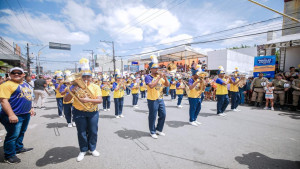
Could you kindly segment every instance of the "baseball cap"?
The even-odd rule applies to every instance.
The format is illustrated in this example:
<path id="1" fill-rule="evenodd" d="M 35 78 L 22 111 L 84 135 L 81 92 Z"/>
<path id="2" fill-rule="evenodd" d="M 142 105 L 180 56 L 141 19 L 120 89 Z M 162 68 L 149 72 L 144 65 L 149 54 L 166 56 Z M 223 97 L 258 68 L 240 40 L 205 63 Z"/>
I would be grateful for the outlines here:
<path id="1" fill-rule="evenodd" d="M 25 71 L 21 68 L 19 67 L 15 67 L 11 69 L 10 68 L 10 73 L 16 70 L 18 70 L 22 72 L 23 74 L 24 72 Z"/>

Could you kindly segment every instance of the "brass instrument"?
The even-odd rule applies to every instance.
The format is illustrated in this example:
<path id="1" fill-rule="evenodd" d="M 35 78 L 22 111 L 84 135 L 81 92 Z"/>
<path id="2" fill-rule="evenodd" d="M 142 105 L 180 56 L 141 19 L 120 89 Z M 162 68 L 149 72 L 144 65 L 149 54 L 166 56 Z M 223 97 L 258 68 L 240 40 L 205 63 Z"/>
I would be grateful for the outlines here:
<path id="1" fill-rule="evenodd" d="M 199 80 L 203 81 L 201 83 L 200 81 L 199 88 L 200 89 L 198 89 L 200 93 L 198 97 L 201 98 L 202 93 L 205 91 L 206 83 L 204 82 L 204 78 L 208 76 L 208 73 L 206 72 L 198 72 L 197 75 L 199 76 Z"/>
<path id="2" fill-rule="evenodd" d="M 189 95 L 190 91 L 189 87 L 183 79 L 182 81 L 185 86 L 186 94 Z"/>
<path id="3" fill-rule="evenodd" d="M 81 74 L 82 73 L 77 73 L 79 74 L 74 74 L 69 78 L 73 79 L 73 85 L 78 86 L 75 91 L 76 92 L 72 92 L 68 86 L 67 89 L 67 90 L 74 99 L 78 101 L 80 105 L 84 107 L 85 110 L 89 111 L 93 111 L 97 110 L 98 106 L 98 104 L 94 104 L 89 102 L 85 103 L 80 102 L 79 98 L 83 98 L 87 97 L 92 99 L 96 99 L 96 98 L 87 87 L 87 83 L 83 81 Z"/>
<path id="4" fill-rule="evenodd" d="M 167 66 L 167 69 L 169 72 L 176 73 L 177 69 L 177 68 L 176 64 L 175 64 L 171 62 L 171 64 L 170 62 Z"/>
<path id="5" fill-rule="evenodd" d="M 239 82 L 238 82 L 237 86 L 240 88 L 244 87 L 246 83 L 246 76 L 245 75 L 241 75 L 240 78 Z"/>

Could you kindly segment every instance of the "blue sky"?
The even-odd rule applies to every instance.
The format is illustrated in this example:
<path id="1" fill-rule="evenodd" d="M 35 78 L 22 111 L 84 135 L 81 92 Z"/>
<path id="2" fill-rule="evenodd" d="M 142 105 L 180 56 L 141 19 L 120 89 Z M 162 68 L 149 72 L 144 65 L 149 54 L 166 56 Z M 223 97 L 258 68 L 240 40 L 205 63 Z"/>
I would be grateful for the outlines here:
<path id="1" fill-rule="evenodd" d="M 69 67 L 73 67 L 74 63 L 64 61 L 76 61 L 83 57 L 87 57 L 91 54 L 82 50 L 86 49 L 90 49 L 94 50 L 96 54 L 111 54 L 110 46 L 100 42 L 100 40 L 115 41 L 116 56 L 123 56 L 160 49 L 183 43 L 197 41 L 202 41 L 237 35 L 281 28 L 281 19 L 275 20 L 243 29 L 232 31 L 227 34 L 216 34 L 208 35 L 215 32 L 276 17 L 280 16 L 246 0 L 143 0 L 27 0 L 19 0 L 20 6 L 17 0 L 2 0 L 0 3 L 0 36 L 10 42 L 15 42 L 22 46 L 22 53 L 26 53 L 24 46 L 28 41 L 31 45 L 31 51 L 37 56 L 37 51 L 43 46 L 36 46 L 36 44 L 48 44 L 48 42 L 54 42 L 67 43 L 72 45 L 72 51 L 52 50 L 46 48 L 42 50 L 41 60 L 62 61 L 64 62 L 41 62 L 46 69 L 54 70 Z M 266 35 L 261 35 L 256 37 L 250 37 L 239 39 L 220 41 L 212 43 L 207 43 L 199 45 L 193 45 L 196 49 L 204 53 L 211 50 L 236 46 L 240 46 L 240 44 L 246 44 L 250 45 L 263 43 L 266 39 Z M 256 0 L 278 11 L 283 11 L 283 0 Z M 200 35 L 207 35 L 199 38 L 173 43 L 168 42 L 191 38 Z M 166 45 L 153 46 L 162 43 Z M 139 48 L 134 50 L 127 50 L 127 49 Z"/>

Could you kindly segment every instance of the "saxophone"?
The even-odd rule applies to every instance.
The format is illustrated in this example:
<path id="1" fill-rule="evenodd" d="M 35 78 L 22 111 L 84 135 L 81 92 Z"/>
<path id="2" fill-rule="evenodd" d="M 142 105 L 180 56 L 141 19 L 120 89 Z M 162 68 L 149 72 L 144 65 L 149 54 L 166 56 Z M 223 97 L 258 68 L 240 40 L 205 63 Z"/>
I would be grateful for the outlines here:
<path id="1" fill-rule="evenodd" d="M 87 85 L 87 83 L 83 81 L 81 74 L 82 73 L 77 73 L 79 74 L 74 74 L 69 78 L 73 79 L 72 81 L 74 86 L 78 86 L 74 93 L 72 92 L 68 86 L 67 89 L 67 90 L 74 99 L 78 101 L 80 105 L 84 107 L 85 110 L 90 111 L 94 111 L 98 109 L 98 104 L 89 103 L 84 103 L 80 102 L 79 98 L 83 98 L 87 97 L 92 99 L 96 99 L 96 98 L 88 88 Z"/>

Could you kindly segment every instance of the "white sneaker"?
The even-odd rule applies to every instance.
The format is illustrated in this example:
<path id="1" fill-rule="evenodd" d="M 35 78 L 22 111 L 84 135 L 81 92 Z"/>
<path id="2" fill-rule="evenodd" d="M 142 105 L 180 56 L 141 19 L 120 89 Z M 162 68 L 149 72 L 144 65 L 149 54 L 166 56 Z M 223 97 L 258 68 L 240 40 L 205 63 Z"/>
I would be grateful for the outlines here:
<path id="1" fill-rule="evenodd" d="M 188 123 L 194 126 L 198 126 L 198 124 L 194 122 L 190 122 Z"/>
<path id="2" fill-rule="evenodd" d="M 203 123 L 196 121 L 194 121 L 196 124 L 201 125 Z"/>
<path id="3" fill-rule="evenodd" d="M 110 109 L 107 109 L 107 111 L 110 111 Z"/>
<path id="4" fill-rule="evenodd" d="M 217 115 L 222 116 L 227 116 L 223 113 L 220 113 Z"/>
<path id="5" fill-rule="evenodd" d="M 120 115 L 121 118 L 125 117 L 123 116 L 125 115 Z"/>
<path id="6" fill-rule="evenodd" d="M 151 134 L 150 132 L 150 136 L 155 139 L 159 138 L 158 137 L 157 134 Z"/>
<path id="7" fill-rule="evenodd" d="M 104 109 L 104 111 L 107 111 L 107 109 Z"/>
<path id="8" fill-rule="evenodd" d="M 238 112 L 237 109 L 233 109 L 234 112 Z"/>
<path id="9" fill-rule="evenodd" d="M 271 107 L 271 110 L 274 111 L 274 107 Z"/>
<path id="10" fill-rule="evenodd" d="M 120 118 L 120 116 L 116 116 L 116 118 Z"/>
<path id="11" fill-rule="evenodd" d="M 74 122 L 72 122 L 73 127 L 76 127 L 76 123 Z"/>
<path id="12" fill-rule="evenodd" d="M 268 110 L 268 107 L 265 107 L 264 110 Z"/>
<path id="13" fill-rule="evenodd" d="M 239 112 L 242 110 L 239 109 L 235 109 Z"/>
<path id="14" fill-rule="evenodd" d="M 61 118 L 63 118 L 63 116 L 58 116 Z"/>
<path id="15" fill-rule="evenodd" d="M 161 136 L 165 136 L 166 134 L 162 132 L 158 131 L 156 131 L 156 134 Z"/>
<path id="16" fill-rule="evenodd" d="M 226 113 L 221 113 L 225 116 L 228 114 Z"/>
<path id="17" fill-rule="evenodd" d="M 66 127 L 71 128 L 72 127 L 72 123 L 68 123 L 68 126 Z"/>
<path id="18" fill-rule="evenodd" d="M 86 155 L 86 152 L 80 152 L 77 158 L 77 162 L 79 162 L 83 160 L 85 155 Z"/>
<path id="19" fill-rule="evenodd" d="M 101 154 L 97 151 L 95 150 L 90 153 L 95 157 L 101 156 L 99 155 Z"/>

